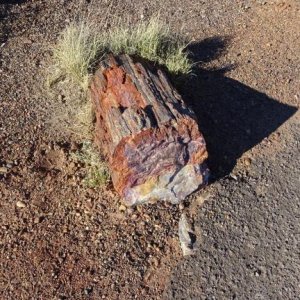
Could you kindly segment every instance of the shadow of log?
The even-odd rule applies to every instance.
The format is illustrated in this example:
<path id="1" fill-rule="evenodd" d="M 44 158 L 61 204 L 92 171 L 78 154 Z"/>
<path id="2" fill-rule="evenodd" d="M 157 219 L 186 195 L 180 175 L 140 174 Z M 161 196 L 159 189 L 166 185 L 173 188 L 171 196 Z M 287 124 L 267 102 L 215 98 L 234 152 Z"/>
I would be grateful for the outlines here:
<path id="1" fill-rule="evenodd" d="M 198 118 L 200 129 L 203 133 L 206 140 L 209 154 L 209 159 L 208 163 L 213 175 L 212 179 L 216 179 L 226 175 L 231 172 L 236 163 L 236 160 L 246 151 L 250 149 L 259 143 L 273 132 L 296 112 L 296 108 L 283 104 L 252 88 L 236 80 L 231 79 L 224 76 L 225 72 L 233 66 L 226 67 L 218 70 L 207 70 L 200 67 L 194 70 L 195 76 L 193 76 L 182 85 L 179 90 L 185 100 L 194 110 Z M 197 61 L 207 62 L 223 54 L 226 49 L 229 39 L 216 37 L 207 39 L 199 43 L 193 44 L 189 47 L 191 58 Z"/>

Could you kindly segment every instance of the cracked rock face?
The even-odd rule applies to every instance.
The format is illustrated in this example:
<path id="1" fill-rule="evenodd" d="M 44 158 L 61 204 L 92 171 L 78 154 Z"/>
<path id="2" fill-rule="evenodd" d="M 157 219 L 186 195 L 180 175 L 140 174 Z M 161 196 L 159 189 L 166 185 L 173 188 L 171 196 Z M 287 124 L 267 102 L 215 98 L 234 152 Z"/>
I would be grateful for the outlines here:
<path id="1" fill-rule="evenodd" d="M 185 105 L 181 97 L 171 85 L 166 76 L 161 70 L 153 69 L 145 63 L 136 62 L 126 55 L 115 58 L 111 55 L 102 64 L 94 76 L 91 87 L 91 94 L 96 114 L 96 140 L 109 162 L 114 186 L 128 206 L 155 200 L 166 200 L 176 204 L 194 191 L 207 183 L 209 173 L 205 163 L 207 156 L 205 141 L 199 129 L 193 111 Z"/>
<path id="2" fill-rule="evenodd" d="M 207 168 L 206 168 L 201 165 L 192 165 L 190 164 L 183 167 L 177 171 L 173 169 L 173 170 L 166 171 L 162 174 L 155 177 L 151 177 L 141 184 L 130 186 L 124 190 L 124 197 L 127 205 L 137 204 L 155 200 L 165 200 L 170 202 L 176 204 L 197 189 L 201 185 L 206 184 L 207 180 L 208 172 Z"/>

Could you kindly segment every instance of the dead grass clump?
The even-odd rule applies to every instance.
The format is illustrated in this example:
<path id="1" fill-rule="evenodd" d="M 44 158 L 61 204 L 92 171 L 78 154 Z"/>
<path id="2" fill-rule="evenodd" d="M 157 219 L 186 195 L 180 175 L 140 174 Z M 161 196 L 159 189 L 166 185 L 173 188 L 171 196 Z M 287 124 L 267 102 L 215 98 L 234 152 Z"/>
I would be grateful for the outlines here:
<path id="1" fill-rule="evenodd" d="M 93 126 L 93 122 L 95 117 L 94 112 L 90 103 L 88 102 L 81 104 L 77 109 L 77 110 L 74 114 L 74 120 L 73 124 L 70 124 L 70 130 L 81 139 L 84 140 L 88 139 L 92 139 Z"/>
<path id="2" fill-rule="evenodd" d="M 76 161 L 80 162 L 84 164 L 86 170 L 86 174 L 83 183 L 90 187 L 94 188 L 98 186 L 108 185 L 110 179 L 110 175 L 109 170 L 107 165 L 100 156 L 96 149 L 95 149 L 90 141 L 84 141 L 82 144 L 82 148 L 78 152 L 73 153 L 72 158 Z"/>
<path id="3" fill-rule="evenodd" d="M 167 24 L 159 20 L 159 17 L 153 17 L 148 21 L 140 21 L 134 26 L 117 25 L 108 31 L 104 31 L 98 28 L 96 24 L 86 21 L 79 22 L 70 24 L 61 34 L 57 44 L 54 49 L 54 57 L 57 68 L 81 85 L 82 88 L 86 90 L 88 86 L 89 73 L 96 61 L 106 53 L 110 52 L 116 55 L 123 53 L 131 55 L 136 55 L 165 66 L 171 73 L 178 74 L 187 74 L 191 71 L 192 63 L 188 58 L 188 54 L 184 51 L 187 43 L 179 36 L 171 33 Z"/>
<path id="4" fill-rule="evenodd" d="M 184 74 L 188 74 L 191 70 L 192 64 L 184 50 L 187 44 L 180 36 L 171 33 L 168 25 L 160 21 L 158 17 L 153 17 L 148 21 L 140 22 L 133 27 L 121 26 L 112 29 L 105 38 L 108 51 L 117 54 L 125 53 L 131 55 L 137 55 L 149 60 L 166 66 L 169 72 L 177 74 L 179 73 Z"/>
<path id="5" fill-rule="evenodd" d="M 89 24 L 88 22 L 71 23 L 61 34 L 56 45 L 53 50 L 55 62 L 58 69 L 63 73 L 64 73 L 76 82 L 80 84 L 83 89 L 87 91 L 88 85 L 88 80 L 89 70 L 96 60 L 99 50 L 103 49 L 102 41 L 93 24 Z"/>

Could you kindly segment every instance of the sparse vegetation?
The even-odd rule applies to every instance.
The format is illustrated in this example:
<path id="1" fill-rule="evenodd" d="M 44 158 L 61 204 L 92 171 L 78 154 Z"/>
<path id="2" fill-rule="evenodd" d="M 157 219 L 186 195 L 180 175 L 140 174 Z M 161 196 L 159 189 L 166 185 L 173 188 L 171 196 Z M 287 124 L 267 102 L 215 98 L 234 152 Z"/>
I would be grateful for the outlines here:
<path id="1" fill-rule="evenodd" d="M 78 161 L 84 164 L 86 169 L 86 175 L 83 181 L 86 185 L 93 188 L 98 186 L 105 185 L 109 182 L 110 178 L 109 170 L 107 165 L 100 156 L 90 141 L 83 141 L 81 150 L 76 152 L 71 155 L 75 161 Z"/>
<path id="2" fill-rule="evenodd" d="M 99 52 L 103 47 L 99 35 L 93 26 L 87 22 L 71 23 L 61 34 L 57 44 L 53 51 L 56 65 L 61 72 L 64 73 L 81 85 L 81 86 L 85 91 L 88 86 L 88 77 L 89 69 L 95 61 Z"/>
<path id="3" fill-rule="evenodd" d="M 118 54 L 125 53 L 131 55 L 136 55 L 165 66 L 172 73 L 179 74 L 177 73 L 188 74 L 191 70 L 192 64 L 188 57 L 187 53 L 184 51 L 186 44 L 178 35 L 171 34 L 168 25 L 160 21 L 158 17 L 153 17 L 148 21 L 140 22 L 131 27 L 123 25 L 121 26 L 114 26 L 111 30 L 105 31 L 97 30 L 97 25 L 85 21 L 70 24 L 62 33 L 54 50 L 54 57 L 58 68 L 65 73 L 82 86 L 83 89 L 87 89 L 89 74 L 95 62 L 106 53 L 110 53 Z"/>
<path id="4" fill-rule="evenodd" d="M 94 117 L 94 111 L 93 111 L 90 103 L 89 102 L 85 102 L 78 107 L 77 111 L 74 116 L 74 124 L 70 126 L 72 127 L 70 129 L 80 137 L 84 139 L 91 138 L 92 138 L 93 123 Z"/>
<path id="5" fill-rule="evenodd" d="M 172 35 L 168 26 L 168 25 L 160 21 L 158 17 L 153 17 L 147 22 L 141 22 L 131 28 L 125 26 L 117 27 L 109 32 L 106 38 L 107 51 L 116 54 L 126 53 L 126 54 L 139 56 L 149 60 L 166 66 L 169 71 L 176 74 L 180 73 L 187 74 L 191 71 L 192 64 L 184 50 L 186 43 L 177 35 Z"/>

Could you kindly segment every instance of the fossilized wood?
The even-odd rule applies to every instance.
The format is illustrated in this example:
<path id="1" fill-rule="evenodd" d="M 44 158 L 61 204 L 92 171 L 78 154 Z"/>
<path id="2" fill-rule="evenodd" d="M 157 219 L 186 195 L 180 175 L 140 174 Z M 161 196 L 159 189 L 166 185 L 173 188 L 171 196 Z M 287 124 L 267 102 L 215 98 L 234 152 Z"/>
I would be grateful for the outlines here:
<path id="1" fill-rule="evenodd" d="M 207 183 L 208 175 L 208 170 L 205 164 L 207 153 L 204 139 L 198 128 L 195 115 L 191 109 L 185 105 L 181 97 L 172 86 L 163 71 L 155 68 L 144 62 L 136 61 L 126 55 L 115 57 L 109 55 L 105 61 L 101 63 L 92 80 L 91 87 L 91 95 L 96 114 L 96 120 L 95 135 L 102 152 L 108 159 L 111 171 L 114 187 L 123 198 L 128 206 L 152 200 L 166 200 L 177 203 L 199 187 Z"/>

